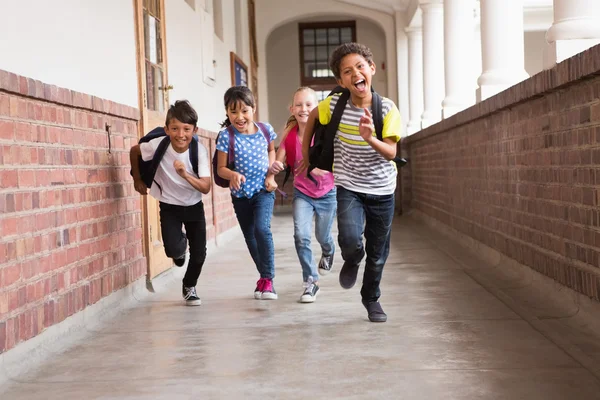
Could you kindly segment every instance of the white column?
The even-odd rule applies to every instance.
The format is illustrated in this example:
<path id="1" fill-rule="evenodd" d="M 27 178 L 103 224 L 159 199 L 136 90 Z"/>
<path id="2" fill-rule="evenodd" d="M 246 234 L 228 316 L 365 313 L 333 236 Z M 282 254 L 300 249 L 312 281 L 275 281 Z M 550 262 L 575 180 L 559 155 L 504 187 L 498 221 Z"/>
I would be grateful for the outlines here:
<path id="1" fill-rule="evenodd" d="M 424 110 L 423 85 L 423 45 L 422 30 L 419 26 L 418 28 L 406 28 L 406 32 L 408 36 L 409 80 L 409 107 L 410 119 L 408 123 L 407 130 L 409 135 L 421 130 L 421 117 Z"/>
<path id="2" fill-rule="evenodd" d="M 422 115 L 422 129 L 441 121 L 442 116 L 442 104 L 445 94 L 444 71 L 444 31 L 443 0 L 420 0 L 420 6 L 422 10 L 423 34 L 423 75 L 424 97 L 424 111 Z"/>
<path id="3" fill-rule="evenodd" d="M 475 0 L 444 0 L 444 55 L 445 77 L 445 88 L 446 96 L 442 104 L 443 110 L 443 117 L 446 118 L 474 104 L 476 99 L 475 93 L 478 75 L 475 75 L 474 55 L 475 23 Z"/>
<path id="4" fill-rule="evenodd" d="M 553 24 L 546 34 L 546 40 L 549 43 L 544 55 L 544 67 L 548 69 L 561 62 L 591 47 L 600 43 L 600 0 L 554 0 L 554 20 Z"/>
<path id="5" fill-rule="evenodd" d="M 486 99 L 529 77 L 524 67 L 524 29 L 523 0 L 481 0 L 482 67 L 483 71 L 478 80 L 479 88 L 476 95 L 479 101 Z"/>

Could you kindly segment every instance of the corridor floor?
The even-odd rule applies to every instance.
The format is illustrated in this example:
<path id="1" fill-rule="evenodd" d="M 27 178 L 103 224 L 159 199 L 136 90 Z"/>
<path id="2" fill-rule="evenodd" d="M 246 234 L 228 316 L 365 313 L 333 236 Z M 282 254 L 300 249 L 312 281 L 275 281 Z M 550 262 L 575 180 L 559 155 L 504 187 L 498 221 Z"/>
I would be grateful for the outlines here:
<path id="1" fill-rule="evenodd" d="M 341 289 L 337 280 L 342 257 L 337 253 L 333 273 L 321 279 L 321 291 L 315 304 L 300 304 L 301 271 L 294 248 L 291 215 L 279 215 L 273 221 L 276 251 L 276 287 L 280 298 L 275 301 L 256 301 L 252 297 L 257 275 L 240 234 L 234 240 L 210 253 L 197 288 L 203 302 L 200 307 L 185 307 L 181 301 L 181 269 L 166 277 L 155 294 L 140 294 L 137 303 L 112 319 L 88 325 L 89 336 L 25 374 L 16 377 L 4 371 L 11 379 L 0 395 L 1 400 L 126 399 L 411 399 L 545 399 L 600 399 L 600 379 L 566 350 L 535 327 L 492 290 L 481 283 L 492 268 L 472 266 L 480 262 L 445 238 L 409 217 L 396 217 L 390 256 L 384 272 L 381 303 L 388 315 L 388 323 L 370 323 L 359 298 L 360 281 L 350 290 Z M 600 344 L 582 336 L 580 342 L 586 355 L 600 355 Z M 522 280 L 499 280 L 519 298 Z M 564 323 L 559 317 L 547 321 L 548 325 Z"/>

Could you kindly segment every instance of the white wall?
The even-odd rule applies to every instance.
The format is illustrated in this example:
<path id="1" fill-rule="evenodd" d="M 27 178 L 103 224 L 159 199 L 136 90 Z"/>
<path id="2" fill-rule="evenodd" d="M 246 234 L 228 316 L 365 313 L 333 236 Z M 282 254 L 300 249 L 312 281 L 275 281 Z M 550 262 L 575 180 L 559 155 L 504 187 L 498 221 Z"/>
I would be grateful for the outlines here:
<path id="1" fill-rule="evenodd" d="M 219 125 L 225 118 L 225 112 L 223 102 L 223 96 L 225 92 L 231 85 L 230 60 L 230 51 L 236 51 L 236 32 L 234 0 L 222 0 L 222 10 L 224 18 L 223 42 L 213 34 L 211 38 L 203 38 L 202 33 L 201 11 L 203 12 L 202 4 L 197 0 L 195 12 L 182 0 L 166 0 L 167 55 L 169 84 L 174 85 L 169 98 L 170 103 L 180 99 L 188 99 L 199 114 L 199 127 L 213 131 L 219 130 Z M 213 40 L 214 46 L 214 58 L 216 62 L 216 82 L 211 86 L 203 81 L 202 68 L 202 43 L 206 40 Z M 246 42 L 250 41 L 247 30 L 243 30 L 238 35 Z M 247 23 L 247 17 L 247 12 L 241 16 Z M 241 58 L 249 67 L 249 59 Z M 242 0 L 244 4 L 242 8 L 247 9 L 246 0 Z M 250 52 L 246 51 L 247 58 Z"/>
<path id="2" fill-rule="evenodd" d="M 395 21 L 393 15 L 331 0 L 306 0 L 290 2 L 285 2 L 278 0 L 261 0 L 256 2 L 256 18 L 259 68 L 259 98 L 266 99 L 270 93 L 270 88 L 268 84 L 267 76 L 280 73 L 280 71 L 271 71 L 267 64 L 267 40 L 272 31 L 283 25 L 301 20 L 313 20 L 317 17 L 328 19 L 335 16 L 346 19 L 353 19 L 360 18 L 377 24 L 385 34 L 386 71 L 387 81 L 387 96 L 398 104 L 398 94 Z M 270 122 L 269 105 L 263 100 L 259 105 L 261 119 Z M 384 91 L 377 87 L 378 91 Z"/>
<path id="3" fill-rule="evenodd" d="M 107 0 L 89 2 L 84 0 L 54 0 L 50 1 L 28 0 L 0 0 L 0 68 L 20 75 L 128 105 L 138 107 L 138 98 L 133 1 Z"/>
<path id="4" fill-rule="evenodd" d="M 525 56 L 525 69 L 530 76 L 537 74 L 543 70 L 543 52 L 547 45 L 545 37 L 545 31 L 533 31 L 529 32 L 525 32 L 524 36 Z"/>
<path id="5" fill-rule="evenodd" d="M 269 121 L 277 131 L 281 130 L 289 116 L 288 108 L 292 100 L 291 97 L 295 90 L 301 85 L 300 76 L 300 58 L 298 30 L 298 23 L 309 22 L 308 20 L 301 20 L 281 26 L 273 31 L 266 43 L 267 53 L 266 67 L 269 72 L 267 76 Z M 356 29 L 357 41 L 366 45 L 371 49 L 377 69 L 373 82 L 374 87 L 382 96 L 387 96 L 388 91 L 387 58 L 384 33 L 378 25 L 363 19 L 356 19 Z M 344 19 L 339 17 L 323 17 L 310 19 L 310 22 L 325 21 L 332 21 Z M 382 67 L 385 62 L 385 71 Z"/>

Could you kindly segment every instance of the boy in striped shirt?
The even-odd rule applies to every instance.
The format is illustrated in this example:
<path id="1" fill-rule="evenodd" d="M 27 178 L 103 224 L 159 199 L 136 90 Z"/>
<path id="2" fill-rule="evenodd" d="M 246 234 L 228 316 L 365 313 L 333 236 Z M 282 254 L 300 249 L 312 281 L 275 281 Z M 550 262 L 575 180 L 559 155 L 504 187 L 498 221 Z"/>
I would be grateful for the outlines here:
<path id="1" fill-rule="evenodd" d="M 391 228 L 394 212 L 394 194 L 396 186 L 397 170 L 393 160 L 396 155 L 397 143 L 400 139 L 401 124 L 400 113 L 391 99 L 382 98 L 383 129 L 381 141 L 377 138 L 373 122 L 371 82 L 376 70 L 371 51 L 365 46 L 357 43 L 347 43 L 338 47 L 331 55 L 330 67 L 339 85 L 350 91 L 350 97 L 345 107 L 334 141 L 334 155 L 333 170 L 337 193 L 338 240 L 344 262 L 338 278 L 342 287 L 348 289 L 355 285 L 360 264 L 366 253 L 366 261 L 361 296 L 371 322 L 385 322 L 387 317 L 379 302 L 382 272 L 389 253 Z M 309 148 L 317 119 L 324 125 L 329 122 L 340 94 L 335 94 L 324 100 L 309 114 L 303 142 L 303 169 L 308 168 Z M 367 243 L 363 247 L 363 231 Z"/>

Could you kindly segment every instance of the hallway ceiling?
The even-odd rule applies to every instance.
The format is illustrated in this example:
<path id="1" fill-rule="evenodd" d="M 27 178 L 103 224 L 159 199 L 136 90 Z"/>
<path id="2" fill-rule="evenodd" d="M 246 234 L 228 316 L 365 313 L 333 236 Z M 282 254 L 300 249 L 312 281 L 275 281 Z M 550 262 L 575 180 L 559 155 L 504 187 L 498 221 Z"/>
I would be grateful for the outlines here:
<path id="1" fill-rule="evenodd" d="M 389 13 L 393 13 L 395 11 L 406 11 L 411 4 L 415 8 L 419 0 L 371 0 L 368 2 L 361 0 L 336 0 L 338 1 L 356 5 Z M 553 0 L 523 0 L 525 9 L 552 8 L 553 6 Z"/>

